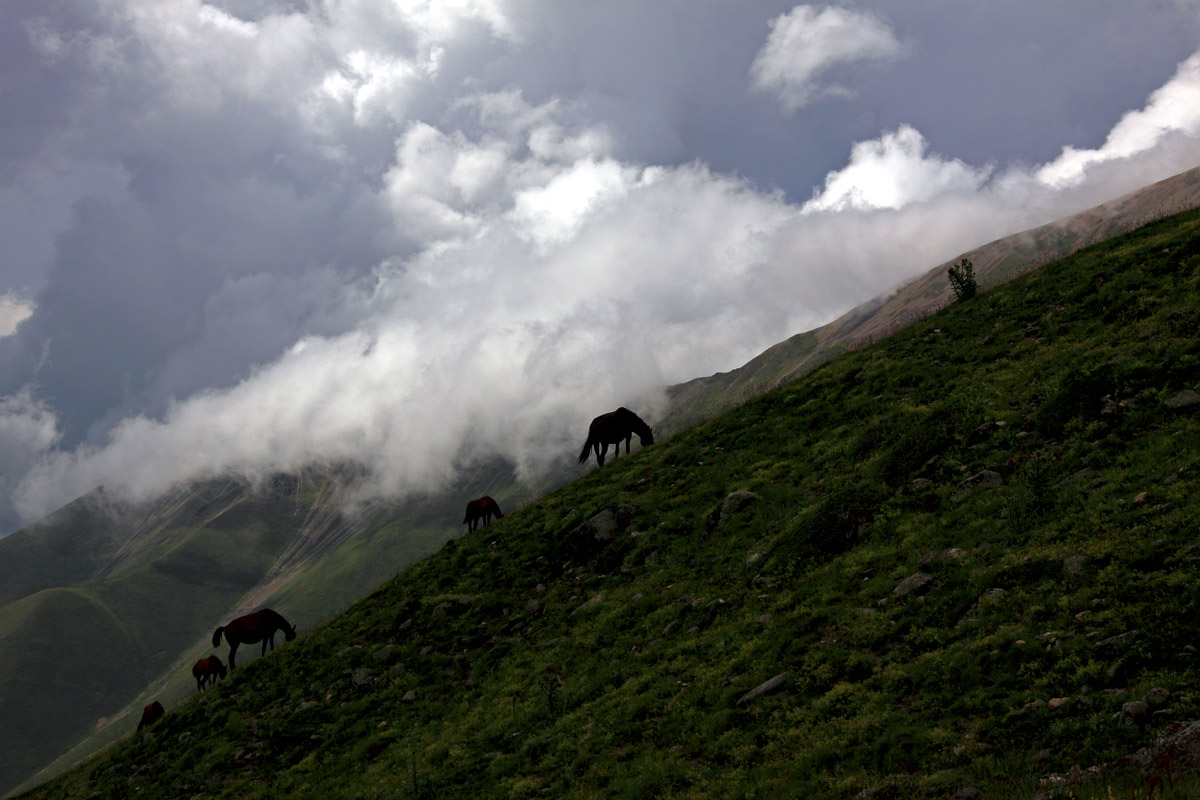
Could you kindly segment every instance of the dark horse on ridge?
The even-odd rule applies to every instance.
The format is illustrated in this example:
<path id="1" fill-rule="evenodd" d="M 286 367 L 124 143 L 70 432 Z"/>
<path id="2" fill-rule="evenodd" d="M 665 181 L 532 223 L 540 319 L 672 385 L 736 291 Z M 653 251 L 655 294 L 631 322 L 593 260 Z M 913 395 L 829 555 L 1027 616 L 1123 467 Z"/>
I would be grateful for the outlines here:
<path id="1" fill-rule="evenodd" d="M 222 632 L 230 646 L 229 661 L 229 670 L 235 669 L 235 655 L 239 645 L 244 643 L 250 644 L 262 641 L 262 655 L 266 655 L 268 644 L 274 650 L 274 635 L 279 629 L 284 631 L 286 641 L 293 641 L 296 637 L 296 631 L 281 615 L 268 608 L 234 619 L 225 626 L 218 627 L 213 636 L 213 646 L 219 648 Z"/>
<path id="2" fill-rule="evenodd" d="M 619 454 L 620 444 L 623 439 L 628 455 L 632 436 L 637 433 L 643 446 L 654 444 L 653 433 L 648 425 L 632 411 L 622 407 L 615 411 L 597 417 L 591 422 L 588 437 L 580 453 L 578 461 L 581 465 L 588 460 L 591 450 L 594 450 L 599 465 L 603 467 L 609 444 L 615 445 L 614 457 Z"/>
<path id="3" fill-rule="evenodd" d="M 463 523 L 469 525 L 469 532 L 473 532 L 481 520 L 483 525 L 489 524 L 493 516 L 498 520 L 504 516 L 495 500 L 489 496 L 484 496 L 468 502 Z"/>

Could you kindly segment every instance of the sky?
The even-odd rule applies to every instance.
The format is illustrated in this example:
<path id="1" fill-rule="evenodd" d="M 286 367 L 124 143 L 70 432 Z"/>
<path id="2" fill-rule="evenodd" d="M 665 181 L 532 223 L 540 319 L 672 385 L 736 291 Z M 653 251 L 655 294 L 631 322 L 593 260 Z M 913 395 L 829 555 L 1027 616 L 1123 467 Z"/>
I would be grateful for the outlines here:
<path id="1" fill-rule="evenodd" d="M 470 465 L 501 455 L 531 478 L 568 468 L 592 417 L 626 404 L 654 423 L 667 385 L 737 367 L 777 341 L 819 325 L 976 245 L 1077 212 L 1200 164 L 1200 0 L 1012 0 L 991 4 L 936 0 L 810 4 L 732 0 L 5 0 L 0 6 L 0 503 L 0 536 L 101 485 L 116 495 L 144 501 L 179 483 L 230 473 L 250 477 L 353 460 L 369 469 L 368 493 L 392 499 L 437 489 Z"/>

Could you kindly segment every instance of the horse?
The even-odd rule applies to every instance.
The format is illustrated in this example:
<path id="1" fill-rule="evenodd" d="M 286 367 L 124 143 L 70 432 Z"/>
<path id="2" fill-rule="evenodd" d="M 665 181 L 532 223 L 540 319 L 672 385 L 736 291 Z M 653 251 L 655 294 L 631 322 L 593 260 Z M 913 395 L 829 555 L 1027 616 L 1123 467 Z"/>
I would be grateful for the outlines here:
<path id="1" fill-rule="evenodd" d="M 161 703 L 157 700 L 145 706 L 141 720 L 136 731 L 140 731 L 161 719 L 165 714 L 165 710 Z"/>
<path id="2" fill-rule="evenodd" d="M 193 668 L 192 672 L 197 681 L 198 691 L 203 691 L 205 684 L 214 684 L 220 678 L 227 677 L 227 668 L 215 654 L 197 661 Z"/>
<path id="3" fill-rule="evenodd" d="M 282 629 L 288 642 L 293 641 L 296 637 L 296 630 L 280 615 L 267 607 L 259 611 L 234 619 L 225 626 L 218 627 L 213 636 L 213 647 L 220 647 L 222 632 L 230 646 L 229 661 L 229 670 L 235 669 L 235 655 L 239 645 L 244 643 L 250 644 L 262 641 L 262 655 L 266 655 L 268 644 L 273 651 L 275 633 Z"/>
<path id="4" fill-rule="evenodd" d="M 615 445 L 614 457 L 619 454 L 621 440 L 624 440 L 627 455 L 629 453 L 631 438 L 635 433 L 639 436 L 642 446 L 654 444 L 653 433 L 648 425 L 632 411 L 622 407 L 615 411 L 596 417 L 590 424 L 588 436 L 579 455 L 578 463 L 583 464 L 589 459 L 590 451 L 594 450 L 599 466 L 603 466 L 609 445 Z"/>
<path id="5" fill-rule="evenodd" d="M 484 496 L 468 502 L 463 523 L 469 525 L 469 532 L 473 532 L 481 519 L 483 525 L 489 524 L 493 516 L 498 520 L 504 516 L 495 500 L 489 496 Z"/>

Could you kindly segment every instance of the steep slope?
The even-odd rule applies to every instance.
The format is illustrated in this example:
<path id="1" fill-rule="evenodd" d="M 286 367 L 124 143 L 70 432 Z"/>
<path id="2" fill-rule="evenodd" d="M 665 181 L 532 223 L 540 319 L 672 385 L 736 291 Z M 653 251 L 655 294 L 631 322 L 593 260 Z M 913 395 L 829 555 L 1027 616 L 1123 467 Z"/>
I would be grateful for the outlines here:
<path id="1" fill-rule="evenodd" d="M 935 314 L 882 342 L 857 349 L 700 427 L 616 461 L 410 567 L 336 619 L 238 672 L 214 691 L 171 710 L 159 725 L 27 796 L 189 796 L 750 797 L 762 792 L 825 797 L 944 797 L 974 785 L 991 797 L 1034 797 L 1041 777 L 1080 765 L 1111 764 L 1099 781 L 1074 787 L 1077 797 L 1127 796 L 1151 779 L 1197 789 L 1180 760 L 1121 767 L 1116 760 L 1200 712 L 1192 641 L 1200 602 L 1194 499 L 1200 479 L 1200 214 L 1193 211 L 1085 251 Z"/>
<path id="2" fill-rule="evenodd" d="M 71 593 L 48 593 L 55 598 L 82 596 L 93 598 L 123 623 L 123 637 L 108 644 L 111 652 L 123 652 L 125 670 L 117 680 L 94 680 L 88 660 L 74 650 L 62 658 L 53 642 L 26 636 L 38 623 L 21 600 L 0 607 L 0 616 L 12 631 L 3 641 L 21 648 L 22 664 L 0 662 L 0 704 L 12 724 L 0 730 L 0 746 L 21 754 L 0 763 L 0 791 L 7 791 L 40 769 L 44 778 L 74 764 L 133 730 L 143 705 L 155 699 L 174 704 L 196 690 L 189 670 L 196 659 L 210 654 L 212 628 L 242 611 L 270 604 L 305 629 L 339 612 L 406 565 L 426 555 L 459 532 L 462 498 L 479 487 L 455 484 L 439 495 L 415 498 L 399 506 L 356 503 L 347 511 L 357 473 L 349 468 L 277 476 L 258 487 L 231 478 L 184 487 L 142 507 L 121 506 L 96 492 L 31 528 L 0 541 L 0 562 L 52 563 L 39 580 L 20 581 L 15 573 L 9 595 L 27 595 L 48 585 Z M 49 695 L 56 687 L 40 681 L 28 665 L 60 657 L 59 670 L 92 687 L 93 702 L 58 707 Z M 487 463 L 476 476 L 506 486 L 496 492 L 508 508 L 529 500 L 528 490 L 513 480 L 511 467 Z M 37 729 L 46 735 L 25 738 L 23 732 L 47 702 L 56 709 L 52 726 Z M 55 628 L 68 640 L 93 621 L 86 614 L 73 621 L 64 609 Z"/>
<path id="3" fill-rule="evenodd" d="M 0 608 L 0 714 L 7 724 L 0 726 L 0 791 L 7 790 L 117 711 L 205 634 L 252 590 L 287 568 L 289 552 L 351 523 L 338 522 L 341 497 L 330 497 L 332 477 L 311 478 L 312 490 L 301 491 L 298 480 L 281 478 L 259 491 L 236 481 L 214 481 L 182 489 L 142 508 L 109 503 L 102 492 L 83 498 L 35 526 L 0 541 L 4 604 Z M 316 527 L 299 524 L 306 516 L 330 518 Z"/>
<path id="4" fill-rule="evenodd" d="M 994 286 L 1024 272 L 1158 219 L 1200 206 L 1200 166 L 1071 217 L 991 242 L 935 267 L 891 294 L 860 305 L 823 327 L 796 335 L 770 348 L 740 368 L 687 382 L 669 389 L 670 409 L 657 427 L 668 433 L 682 430 L 805 373 L 838 354 L 886 336 L 946 305 L 952 298 L 946 276 L 947 268 L 964 257 L 972 260 L 981 287 Z"/>

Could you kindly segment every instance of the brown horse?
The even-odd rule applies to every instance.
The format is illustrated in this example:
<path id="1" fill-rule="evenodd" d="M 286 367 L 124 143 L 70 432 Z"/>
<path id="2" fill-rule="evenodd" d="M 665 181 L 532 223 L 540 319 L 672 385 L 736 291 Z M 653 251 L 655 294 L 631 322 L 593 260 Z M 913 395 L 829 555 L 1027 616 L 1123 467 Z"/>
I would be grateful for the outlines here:
<path id="1" fill-rule="evenodd" d="M 469 532 L 473 532 L 481 519 L 483 525 L 489 524 L 493 516 L 498 520 L 504 516 L 495 500 L 489 496 L 484 496 L 468 502 L 463 523 L 469 525 Z"/>
<path id="2" fill-rule="evenodd" d="M 220 647 L 222 632 L 230 646 L 229 661 L 229 670 L 235 669 L 235 655 L 239 645 L 262 642 L 262 655 L 266 654 L 268 646 L 273 650 L 275 633 L 279 630 L 284 631 L 286 641 L 293 641 L 296 637 L 296 631 L 280 614 L 268 608 L 234 619 L 225 626 L 218 627 L 213 636 L 213 647 Z"/>
<path id="3" fill-rule="evenodd" d="M 203 691 L 206 684 L 214 685 L 218 678 L 223 678 L 227 676 L 227 669 L 216 655 L 200 659 L 194 666 L 192 672 L 197 681 L 198 691 Z"/>
<path id="4" fill-rule="evenodd" d="M 157 700 L 145 706 L 141 720 L 137 728 L 138 732 L 161 719 L 165 714 L 165 710 L 161 703 Z"/>
<path id="5" fill-rule="evenodd" d="M 633 434 L 638 435 L 643 446 L 651 445 L 654 441 L 653 434 L 649 426 L 633 412 L 622 406 L 615 411 L 596 417 L 590 424 L 588 437 L 580 453 L 578 461 L 581 465 L 589 459 L 590 451 L 594 450 L 599 465 L 603 467 L 609 444 L 615 445 L 614 457 L 619 454 L 620 446 L 623 439 L 628 455 Z"/>

